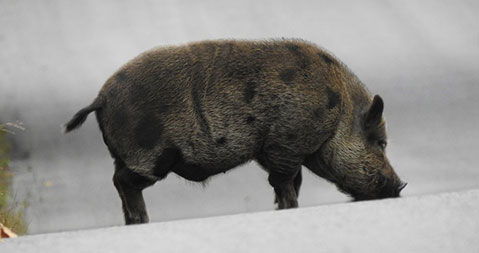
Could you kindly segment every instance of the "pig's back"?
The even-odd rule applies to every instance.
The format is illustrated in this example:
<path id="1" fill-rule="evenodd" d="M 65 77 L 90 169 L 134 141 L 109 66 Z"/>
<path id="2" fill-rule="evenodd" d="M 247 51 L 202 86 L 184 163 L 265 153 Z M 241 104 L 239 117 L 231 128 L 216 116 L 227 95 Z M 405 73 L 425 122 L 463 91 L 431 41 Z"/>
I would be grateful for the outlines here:
<path id="1" fill-rule="evenodd" d="M 254 157 L 271 138 L 280 138 L 289 134 L 290 142 L 283 145 L 296 145 L 300 142 L 308 142 L 318 134 L 318 129 L 329 127 L 327 112 L 340 104 L 328 103 L 328 93 L 336 92 L 331 84 L 331 68 L 340 69 L 336 60 L 313 45 L 298 41 L 245 42 L 239 41 L 212 41 L 189 44 L 185 46 L 154 49 L 142 54 L 125 65 L 108 80 L 100 93 L 106 97 L 106 104 L 101 116 L 104 134 L 115 151 L 130 167 L 142 167 L 146 164 L 152 165 L 164 148 L 173 147 L 180 149 L 185 159 L 193 163 L 199 163 L 217 167 L 233 167 Z"/>

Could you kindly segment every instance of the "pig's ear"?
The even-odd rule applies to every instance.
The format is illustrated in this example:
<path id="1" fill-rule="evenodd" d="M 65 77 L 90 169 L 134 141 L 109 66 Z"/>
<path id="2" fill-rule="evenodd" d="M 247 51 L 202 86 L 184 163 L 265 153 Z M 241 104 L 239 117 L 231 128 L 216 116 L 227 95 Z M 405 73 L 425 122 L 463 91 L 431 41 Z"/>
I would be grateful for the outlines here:
<path id="1" fill-rule="evenodd" d="M 382 99 L 379 95 L 375 95 L 373 99 L 372 103 L 369 109 L 365 115 L 365 127 L 368 128 L 376 126 L 378 126 L 381 122 L 384 107 L 384 103 Z"/>

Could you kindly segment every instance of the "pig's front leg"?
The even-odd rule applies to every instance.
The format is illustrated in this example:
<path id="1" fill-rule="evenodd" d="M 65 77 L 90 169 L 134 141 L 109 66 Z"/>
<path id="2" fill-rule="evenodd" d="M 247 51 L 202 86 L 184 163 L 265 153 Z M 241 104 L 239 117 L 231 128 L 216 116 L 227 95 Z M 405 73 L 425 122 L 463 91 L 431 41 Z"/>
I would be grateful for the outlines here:
<path id="1" fill-rule="evenodd" d="M 270 154 L 257 160 L 269 173 L 268 181 L 274 189 L 275 195 L 275 201 L 278 205 L 278 209 L 294 208 L 298 207 L 298 203 L 297 199 L 302 179 L 301 172 L 301 159 L 290 157 L 283 154 L 273 155 L 275 154 Z"/>

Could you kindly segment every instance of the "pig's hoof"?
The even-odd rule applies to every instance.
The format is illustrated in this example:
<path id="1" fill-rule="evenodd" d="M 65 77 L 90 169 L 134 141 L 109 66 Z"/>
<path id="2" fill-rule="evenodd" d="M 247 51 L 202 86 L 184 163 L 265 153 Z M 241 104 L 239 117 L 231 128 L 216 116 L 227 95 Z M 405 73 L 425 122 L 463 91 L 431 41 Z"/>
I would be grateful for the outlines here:
<path id="1" fill-rule="evenodd" d="M 126 225 L 140 224 L 144 223 L 148 223 L 149 221 L 149 220 L 148 216 L 134 216 L 130 217 L 127 217 L 126 220 Z"/>

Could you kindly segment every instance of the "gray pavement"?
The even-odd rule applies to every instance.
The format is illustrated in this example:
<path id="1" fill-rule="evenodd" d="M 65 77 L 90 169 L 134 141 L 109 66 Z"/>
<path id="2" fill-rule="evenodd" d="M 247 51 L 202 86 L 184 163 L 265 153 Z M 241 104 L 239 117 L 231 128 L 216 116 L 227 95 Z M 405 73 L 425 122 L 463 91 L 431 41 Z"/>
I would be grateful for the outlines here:
<path id="1" fill-rule="evenodd" d="M 5 252 L 97 252 L 245 252 L 434 252 L 479 252 L 479 211 L 479 190 L 458 192 L 406 198 L 396 200 L 389 200 L 349 203 L 280 211 L 275 211 L 158 223 L 143 225 L 114 227 L 91 230 L 35 235 L 6 240 L 0 244 L 0 251 Z"/>
<path id="2" fill-rule="evenodd" d="M 373 92 L 381 94 L 385 100 L 390 144 L 388 149 L 389 157 L 397 172 L 410 185 L 402 192 L 407 196 L 466 189 L 479 188 L 479 169 L 476 162 L 479 151 L 477 126 L 479 122 L 479 64 L 479 24 L 477 17 L 478 1 L 439 2 L 435 1 L 208 1 L 32 1 L 0 1 L 0 122 L 22 120 L 27 130 L 14 136 L 15 152 L 13 167 L 15 174 L 13 189 L 17 201 L 29 200 L 26 216 L 31 234 L 117 225 L 123 223 L 120 203 L 111 181 L 113 166 L 96 124 L 91 117 L 79 131 L 66 136 L 60 135 L 60 125 L 70 118 L 77 110 L 90 103 L 107 77 L 121 65 L 142 51 L 158 45 L 177 44 L 201 39 L 232 38 L 251 39 L 293 37 L 309 40 L 327 48 L 347 64 Z M 190 183 L 173 175 L 145 191 L 151 221 L 162 221 L 227 214 L 273 210 L 273 194 L 267 182 L 267 176 L 256 164 L 252 163 L 210 180 L 207 187 Z M 306 172 L 299 204 L 303 207 L 348 202 L 348 198 L 340 193 L 330 184 Z"/>

